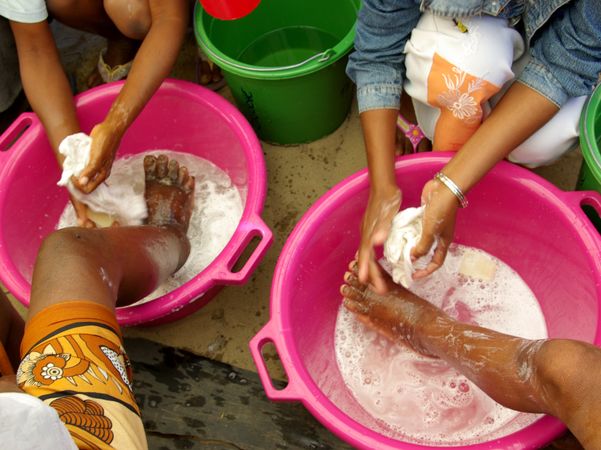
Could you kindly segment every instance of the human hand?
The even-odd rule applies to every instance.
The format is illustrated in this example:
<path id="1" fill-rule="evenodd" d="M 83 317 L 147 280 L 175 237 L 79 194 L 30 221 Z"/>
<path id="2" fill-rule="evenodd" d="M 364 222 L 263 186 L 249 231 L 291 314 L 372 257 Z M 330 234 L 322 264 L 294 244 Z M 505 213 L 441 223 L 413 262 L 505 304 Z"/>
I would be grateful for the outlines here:
<path id="1" fill-rule="evenodd" d="M 121 140 L 122 134 L 109 124 L 104 121 L 94 127 L 90 135 L 92 141 L 90 153 L 90 159 L 87 165 L 78 177 L 72 179 L 74 186 L 84 193 L 88 194 L 95 190 L 99 184 L 106 180 L 110 174 L 115 155 Z"/>
<path id="2" fill-rule="evenodd" d="M 359 279 L 363 284 L 371 283 L 377 293 L 382 294 L 387 292 L 386 283 L 382 275 L 380 267 L 375 258 L 374 246 L 383 245 L 389 233 L 393 218 L 398 213 L 402 198 L 401 192 L 397 186 L 392 186 L 385 191 L 371 192 L 365 214 L 364 214 L 361 227 L 361 240 L 358 255 L 358 273 Z"/>
<path id="3" fill-rule="evenodd" d="M 431 274 L 441 267 L 445 259 L 449 246 L 453 239 L 457 211 L 459 204 L 454 194 L 445 186 L 437 180 L 430 180 L 423 188 L 421 201 L 424 208 L 422 235 L 419 241 L 411 252 L 411 259 L 415 261 L 428 253 L 434 244 L 436 245 L 432 258 L 425 269 L 417 269 L 413 275 L 413 279 L 421 279 Z"/>
<path id="4" fill-rule="evenodd" d="M 96 226 L 95 222 L 91 220 L 88 216 L 88 207 L 83 203 L 78 201 L 71 194 L 70 199 L 75 211 L 77 218 L 77 222 L 78 226 L 88 228 L 95 228 Z"/>

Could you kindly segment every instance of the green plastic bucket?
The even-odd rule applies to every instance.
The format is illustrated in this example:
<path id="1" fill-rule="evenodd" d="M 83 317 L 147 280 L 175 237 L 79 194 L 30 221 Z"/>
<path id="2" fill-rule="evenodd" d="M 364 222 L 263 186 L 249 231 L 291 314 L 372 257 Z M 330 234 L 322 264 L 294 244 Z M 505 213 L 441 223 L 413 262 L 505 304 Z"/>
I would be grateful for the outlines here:
<path id="1" fill-rule="evenodd" d="M 353 44 L 356 19 L 361 0 L 262 0 L 258 7 L 250 14 L 239 20 L 223 21 L 213 18 L 197 3 L 194 15 L 194 28 L 198 44 L 210 59 L 221 68 L 239 108 L 249 121 L 261 139 L 277 144 L 294 144 L 312 141 L 331 133 L 342 123 L 348 114 L 352 99 L 352 85 L 345 73 L 346 60 Z"/>
<path id="2" fill-rule="evenodd" d="M 595 89 L 585 105 L 583 111 L 580 121 L 580 145 L 584 159 L 581 168 L 577 185 L 577 190 L 593 190 L 601 193 L 601 153 L 600 149 L 601 145 L 601 83 Z M 582 207 L 600 232 L 601 232 L 601 219 L 594 209 L 586 205 Z"/>

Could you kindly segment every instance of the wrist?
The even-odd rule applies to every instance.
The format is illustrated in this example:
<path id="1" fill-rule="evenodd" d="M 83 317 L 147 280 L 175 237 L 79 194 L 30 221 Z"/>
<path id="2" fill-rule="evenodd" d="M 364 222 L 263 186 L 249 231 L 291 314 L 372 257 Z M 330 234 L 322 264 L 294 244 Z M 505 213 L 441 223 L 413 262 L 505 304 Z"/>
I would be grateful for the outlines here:
<path id="1" fill-rule="evenodd" d="M 400 190 L 398 186 L 395 182 L 374 182 L 370 184 L 370 193 L 373 198 L 378 199 L 389 199 L 400 195 Z"/>
<path id="2" fill-rule="evenodd" d="M 113 135 L 116 135 L 119 139 L 123 136 L 129 125 L 129 116 L 125 110 L 117 105 L 114 104 L 111 108 L 104 121 L 102 122 L 103 126 L 107 127 Z"/>
<path id="3" fill-rule="evenodd" d="M 437 172 L 434 179 L 438 184 L 439 188 L 442 185 L 449 192 L 455 197 L 461 207 L 464 208 L 468 206 L 468 201 L 461 188 L 450 178 L 442 172 Z"/>

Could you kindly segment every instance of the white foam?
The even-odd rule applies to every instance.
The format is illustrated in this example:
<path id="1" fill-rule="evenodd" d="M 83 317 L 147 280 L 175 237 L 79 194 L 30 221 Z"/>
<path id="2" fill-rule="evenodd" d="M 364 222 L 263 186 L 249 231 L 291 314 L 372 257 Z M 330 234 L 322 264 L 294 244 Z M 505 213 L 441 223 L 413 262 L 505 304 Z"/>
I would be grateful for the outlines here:
<path id="1" fill-rule="evenodd" d="M 395 345 L 358 322 L 353 314 L 341 307 L 337 318 L 335 343 L 338 366 L 347 386 L 364 409 L 376 419 L 381 428 L 376 431 L 396 439 L 426 445 L 461 445 L 483 442 L 510 434 L 530 424 L 541 416 L 530 414 L 521 414 L 497 404 L 474 384 L 444 362 L 421 356 L 405 347 Z M 430 277 L 415 283 L 411 291 L 435 304 L 456 319 L 529 339 L 547 338 L 546 322 L 534 295 L 519 275 L 503 262 L 480 250 L 453 245 L 442 268 Z M 495 268 L 492 276 L 479 279 L 461 274 L 462 260 L 475 257 L 494 262 Z"/>
<path id="2" fill-rule="evenodd" d="M 144 192 L 144 182 L 143 159 L 148 154 L 164 154 L 186 166 L 191 174 L 196 178 L 195 204 L 188 232 L 191 245 L 190 255 L 185 265 L 148 296 L 139 303 L 148 301 L 166 294 L 190 280 L 207 267 L 219 254 L 230 240 L 240 221 L 244 207 L 242 198 L 245 198 L 245 192 L 240 192 L 226 173 L 209 161 L 189 154 L 164 150 L 154 150 L 119 159 L 114 162 L 111 175 L 126 176 L 130 178 L 136 193 L 143 196 Z M 57 225 L 57 229 L 76 225 L 76 215 L 70 202 L 61 216 Z"/>

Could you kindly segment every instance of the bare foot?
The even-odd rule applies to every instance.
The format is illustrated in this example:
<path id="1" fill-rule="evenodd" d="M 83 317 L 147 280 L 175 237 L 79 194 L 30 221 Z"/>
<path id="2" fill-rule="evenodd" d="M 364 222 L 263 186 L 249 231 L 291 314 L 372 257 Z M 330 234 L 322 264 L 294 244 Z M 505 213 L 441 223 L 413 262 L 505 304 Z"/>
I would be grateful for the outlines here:
<path id="1" fill-rule="evenodd" d="M 199 49 L 196 65 L 196 82 L 203 86 L 216 91 L 225 85 L 225 81 L 223 75 L 219 66 L 208 60 L 204 54 Z"/>
<path id="2" fill-rule="evenodd" d="M 345 283 L 341 287 L 340 291 L 344 298 L 344 306 L 358 316 L 359 320 L 393 341 L 405 343 L 414 350 L 428 356 L 433 356 L 424 349 L 419 340 L 420 331 L 423 325 L 443 313 L 424 299 L 418 297 L 409 291 L 394 283 L 388 274 L 383 274 L 387 287 L 387 293 L 382 295 L 376 293 L 368 286 L 361 283 L 357 276 L 357 261 L 352 261 L 344 277 Z"/>
<path id="3" fill-rule="evenodd" d="M 132 61 L 135 56 L 140 45 L 140 41 L 133 40 L 124 37 L 120 39 L 112 39 L 108 40 L 106 51 L 104 55 L 104 61 L 109 67 L 114 68 Z M 104 81 L 99 73 L 97 65 L 94 65 L 94 68 L 90 75 L 86 81 L 86 85 L 87 89 L 98 86 L 104 83 Z"/>
<path id="4" fill-rule="evenodd" d="M 169 160 L 165 155 L 153 156 L 149 155 L 144 158 L 145 184 L 145 197 L 148 209 L 148 217 L 146 221 L 147 225 L 162 226 L 173 226 L 182 229 L 185 233 L 188 229 L 189 223 L 193 208 L 195 180 L 189 173 L 185 166 L 180 166 L 176 159 Z"/>

